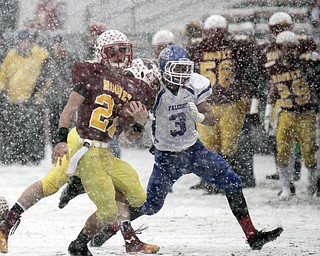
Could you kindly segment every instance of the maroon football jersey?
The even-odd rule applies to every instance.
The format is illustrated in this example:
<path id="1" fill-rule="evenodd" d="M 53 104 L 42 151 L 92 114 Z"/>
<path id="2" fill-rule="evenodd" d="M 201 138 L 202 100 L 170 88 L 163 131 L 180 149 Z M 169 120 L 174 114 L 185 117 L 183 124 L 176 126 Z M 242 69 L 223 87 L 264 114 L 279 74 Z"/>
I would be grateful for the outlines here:
<path id="1" fill-rule="evenodd" d="M 212 95 L 208 100 L 209 103 L 216 104 L 223 104 L 237 101 L 243 98 L 247 98 L 249 89 L 247 83 L 244 83 L 242 77 L 245 72 L 247 61 L 253 55 L 254 47 L 250 40 L 237 40 L 233 38 L 222 37 L 224 38 L 204 39 L 198 44 L 197 48 L 192 50 L 191 56 L 193 56 L 193 60 L 196 64 L 196 71 L 210 79 L 213 91 Z"/>
<path id="2" fill-rule="evenodd" d="M 123 104 L 129 101 L 141 101 L 147 108 L 151 108 L 155 97 L 156 92 L 146 83 L 140 80 L 133 78 L 124 77 L 111 71 L 106 66 L 96 63 L 83 62 L 75 64 L 73 68 L 72 75 L 73 83 L 84 88 L 85 93 L 82 95 L 86 97 L 78 112 L 78 117 L 76 127 L 81 138 L 102 141 L 108 141 L 112 139 L 116 131 L 118 122 L 117 121 L 119 111 Z"/>
<path id="3" fill-rule="evenodd" d="M 269 77 L 270 85 L 269 89 L 268 98 L 268 103 L 274 104 L 279 98 L 281 108 L 290 111 L 301 112 L 307 110 L 314 109 L 316 105 L 315 83 L 311 81 L 307 74 L 308 70 L 312 68 L 308 63 L 298 58 L 288 57 L 285 58 L 283 57 L 275 61 L 275 64 L 270 66 L 266 70 Z"/>
<path id="4" fill-rule="evenodd" d="M 264 68 L 268 68 L 269 66 L 274 64 L 274 60 L 275 62 L 279 57 L 280 51 L 279 53 L 278 47 L 275 41 L 271 40 L 272 41 L 266 41 L 258 45 L 256 49 L 256 54 L 255 54 L 260 63 Z M 316 50 L 316 45 L 314 40 L 310 37 L 302 36 L 303 37 L 299 37 L 299 53 L 302 55 L 306 53 L 311 52 Z"/>

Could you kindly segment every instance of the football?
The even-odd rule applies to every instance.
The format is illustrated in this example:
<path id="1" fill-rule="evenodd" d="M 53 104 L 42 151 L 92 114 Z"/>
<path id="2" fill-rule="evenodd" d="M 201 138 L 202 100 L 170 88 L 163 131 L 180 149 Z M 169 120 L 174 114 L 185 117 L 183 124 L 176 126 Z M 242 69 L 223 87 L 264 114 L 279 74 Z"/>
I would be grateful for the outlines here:
<path id="1" fill-rule="evenodd" d="M 127 112 L 126 114 L 126 110 L 130 110 L 130 102 L 128 102 L 124 104 L 121 108 L 119 115 L 120 119 L 120 123 L 126 125 L 127 125 L 134 122 L 134 120 L 132 116 L 130 116 Z"/>
<path id="2" fill-rule="evenodd" d="M 0 221 L 3 221 L 6 217 L 7 214 L 9 210 L 9 205 L 7 201 L 4 197 L 0 196 Z"/>
<path id="3" fill-rule="evenodd" d="M 134 119 L 130 114 L 126 113 L 126 110 L 130 110 L 130 102 L 126 102 L 122 107 L 119 114 L 120 121 L 120 125 L 124 128 L 128 127 L 129 125 L 134 123 L 135 122 Z"/>

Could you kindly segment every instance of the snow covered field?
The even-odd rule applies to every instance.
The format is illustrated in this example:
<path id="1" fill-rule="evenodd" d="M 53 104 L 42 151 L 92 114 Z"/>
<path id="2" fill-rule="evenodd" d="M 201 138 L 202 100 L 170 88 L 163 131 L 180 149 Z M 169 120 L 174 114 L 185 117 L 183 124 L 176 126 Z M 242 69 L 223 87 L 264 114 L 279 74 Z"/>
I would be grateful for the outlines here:
<path id="1" fill-rule="evenodd" d="M 234 256 L 299 255 L 320 255 L 320 198 L 314 198 L 308 199 L 305 194 L 306 178 L 306 172 L 303 168 L 302 179 L 297 184 L 297 197 L 288 202 L 282 202 L 278 200 L 277 195 L 279 188 L 277 182 L 265 180 L 264 175 L 274 173 L 274 162 L 272 156 L 255 156 L 255 162 L 256 188 L 244 190 L 253 221 L 258 229 L 272 229 L 281 225 L 284 229 L 283 234 L 275 241 L 264 246 L 261 251 L 252 251 L 246 243 L 243 232 L 229 209 L 226 199 L 221 195 L 202 195 L 202 191 L 190 191 L 189 187 L 197 183 L 199 178 L 192 175 L 186 176 L 179 180 L 173 188 L 173 192 L 168 197 L 164 208 L 156 215 L 142 217 L 133 222 L 133 227 L 137 228 L 144 223 L 150 227 L 140 235 L 141 240 L 160 245 L 159 255 L 172 256 L 188 255 L 193 256 L 219 256 L 230 255 Z M 86 195 L 82 195 L 72 201 L 65 209 L 61 210 L 57 207 L 60 192 L 48 198 L 45 198 L 23 215 L 21 223 L 14 234 L 9 239 L 9 256 L 43 256 L 68 255 L 67 248 L 69 244 L 78 234 L 88 216 L 96 209 Z M 44 176 L 50 169 L 50 153 L 48 149 L 46 158 L 39 167 L 5 166 L 0 166 L 0 195 L 5 196 L 11 206 L 27 186 Z M 147 150 L 129 149 L 123 149 L 123 158 L 129 161 L 138 171 L 143 185 L 146 186 L 153 162 L 152 157 Z M 122 236 L 118 234 L 100 248 L 91 248 L 93 255 L 124 255 L 124 250 Z"/>

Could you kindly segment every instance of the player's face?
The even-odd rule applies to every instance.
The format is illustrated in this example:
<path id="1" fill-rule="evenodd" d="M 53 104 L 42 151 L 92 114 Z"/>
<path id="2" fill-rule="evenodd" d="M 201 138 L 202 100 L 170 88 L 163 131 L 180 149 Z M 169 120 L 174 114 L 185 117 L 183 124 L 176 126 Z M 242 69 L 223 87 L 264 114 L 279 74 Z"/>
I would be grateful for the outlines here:
<path id="1" fill-rule="evenodd" d="M 104 57 L 104 59 L 107 59 L 111 65 L 112 66 L 116 67 L 120 67 L 124 66 L 121 64 L 126 64 L 127 60 L 127 59 L 126 55 L 130 53 L 130 51 L 129 47 L 125 46 L 118 45 L 115 45 L 107 47 L 109 46 L 103 48 L 102 53 Z"/>
<path id="2" fill-rule="evenodd" d="M 293 44 L 286 44 L 284 45 L 279 45 L 279 48 L 282 53 L 282 56 L 286 59 L 293 58 L 291 59 L 299 57 L 299 54 L 297 45 Z"/>
<path id="3" fill-rule="evenodd" d="M 174 81 L 177 83 L 181 84 L 182 88 L 189 80 L 189 77 L 185 77 L 186 74 L 190 74 L 190 67 L 186 65 L 176 64 L 174 66 L 173 64 L 171 69 L 172 70 L 170 70 L 172 74 L 176 74 L 174 76 Z"/>

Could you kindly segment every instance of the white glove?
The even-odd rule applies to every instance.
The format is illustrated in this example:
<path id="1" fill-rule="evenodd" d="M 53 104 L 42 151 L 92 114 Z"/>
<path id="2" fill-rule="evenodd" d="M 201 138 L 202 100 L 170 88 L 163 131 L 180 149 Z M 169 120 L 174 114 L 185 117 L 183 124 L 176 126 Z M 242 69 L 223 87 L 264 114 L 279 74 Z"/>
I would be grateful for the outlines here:
<path id="1" fill-rule="evenodd" d="M 269 131 L 271 122 L 271 120 L 270 116 L 265 116 L 264 121 L 264 130 L 268 135 Z"/>
<path id="2" fill-rule="evenodd" d="M 258 114 L 259 112 L 259 100 L 255 98 L 252 98 L 250 109 L 250 114 Z"/>
<path id="3" fill-rule="evenodd" d="M 264 123 L 264 129 L 267 134 L 268 134 L 270 129 L 271 123 L 271 114 L 273 110 L 273 106 L 271 104 L 267 104 L 265 112 Z"/>
<path id="4" fill-rule="evenodd" d="M 199 112 L 197 107 L 194 102 L 188 102 L 187 105 L 188 110 L 187 114 L 196 122 L 202 123 L 204 121 L 205 117 L 203 114 Z"/>

